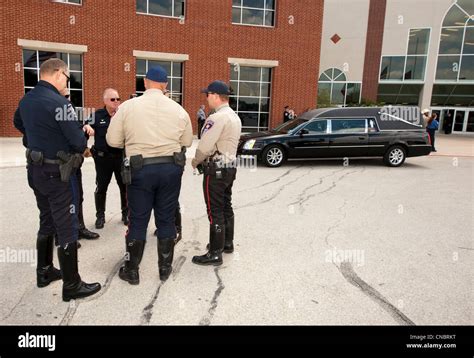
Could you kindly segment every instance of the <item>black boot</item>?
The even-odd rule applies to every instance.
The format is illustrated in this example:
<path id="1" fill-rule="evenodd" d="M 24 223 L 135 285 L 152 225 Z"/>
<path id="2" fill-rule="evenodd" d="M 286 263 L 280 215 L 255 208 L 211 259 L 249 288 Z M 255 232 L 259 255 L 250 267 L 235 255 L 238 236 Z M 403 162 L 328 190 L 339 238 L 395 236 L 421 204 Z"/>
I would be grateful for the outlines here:
<path id="1" fill-rule="evenodd" d="M 226 253 L 233 253 L 234 249 L 233 241 L 234 237 L 234 215 L 230 218 L 225 220 L 225 234 L 224 247 L 223 252 Z M 205 249 L 209 250 L 210 245 L 208 243 Z"/>
<path id="2" fill-rule="evenodd" d="M 211 265 L 218 266 L 223 263 L 222 258 L 222 252 L 224 247 L 225 233 L 225 226 L 221 225 L 210 225 L 210 238 L 209 249 L 207 253 L 201 256 L 193 256 L 192 262 L 199 265 Z"/>
<path id="3" fill-rule="evenodd" d="M 90 231 L 85 227 L 83 215 L 83 211 L 82 204 L 80 204 L 78 212 L 79 229 L 78 234 L 78 239 L 94 240 L 100 237 L 100 235 L 96 233 Z"/>
<path id="4" fill-rule="evenodd" d="M 97 229 L 101 229 L 104 227 L 105 223 L 105 212 L 106 198 L 106 194 L 95 193 L 96 216 L 97 220 L 96 218 L 95 226 Z"/>
<path id="5" fill-rule="evenodd" d="M 142 259 L 145 245 L 147 241 L 137 240 L 126 240 L 126 249 L 128 256 L 124 266 L 120 268 L 119 277 L 123 280 L 128 282 L 133 285 L 139 285 L 139 265 Z"/>
<path id="6" fill-rule="evenodd" d="M 61 279 L 61 272 L 53 266 L 53 253 L 54 235 L 44 235 L 38 234 L 37 239 L 37 246 L 36 244 L 37 252 L 37 287 L 44 287 L 48 286 L 52 282 Z"/>
<path id="7" fill-rule="evenodd" d="M 225 235 L 224 248 L 223 252 L 226 253 L 233 253 L 234 249 L 233 241 L 234 237 L 234 216 L 225 219 Z"/>
<path id="8" fill-rule="evenodd" d="M 100 283 L 95 283 L 89 284 L 82 281 L 78 271 L 77 246 L 77 242 L 73 242 L 68 244 L 66 248 L 58 247 L 58 256 L 60 264 L 63 281 L 63 291 L 62 293 L 63 301 L 68 302 L 72 299 L 78 299 L 90 296 L 100 291 L 101 287 Z"/>
<path id="9" fill-rule="evenodd" d="M 166 281 L 169 277 L 172 271 L 172 265 L 174 253 L 175 238 L 168 238 L 164 239 L 158 239 L 158 262 L 160 278 L 162 281 Z"/>

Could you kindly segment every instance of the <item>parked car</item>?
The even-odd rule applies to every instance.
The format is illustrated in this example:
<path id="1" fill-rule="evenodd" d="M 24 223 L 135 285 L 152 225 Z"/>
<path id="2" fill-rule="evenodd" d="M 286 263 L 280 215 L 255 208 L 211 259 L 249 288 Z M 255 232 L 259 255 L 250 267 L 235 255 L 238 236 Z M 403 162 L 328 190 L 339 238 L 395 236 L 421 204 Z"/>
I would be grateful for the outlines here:
<path id="1" fill-rule="evenodd" d="M 304 113 L 296 119 L 285 123 L 269 131 L 246 134 L 242 135 L 238 147 L 238 154 L 255 156 L 267 166 L 272 167 L 277 167 L 283 164 L 287 159 L 316 158 L 333 158 L 382 157 L 386 165 L 393 167 L 398 167 L 402 165 L 407 157 L 423 156 L 430 154 L 431 148 L 429 136 L 421 124 L 414 123 L 399 116 L 387 114 L 384 108 L 374 107 L 352 107 L 348 108 L 315 109 Z"/>

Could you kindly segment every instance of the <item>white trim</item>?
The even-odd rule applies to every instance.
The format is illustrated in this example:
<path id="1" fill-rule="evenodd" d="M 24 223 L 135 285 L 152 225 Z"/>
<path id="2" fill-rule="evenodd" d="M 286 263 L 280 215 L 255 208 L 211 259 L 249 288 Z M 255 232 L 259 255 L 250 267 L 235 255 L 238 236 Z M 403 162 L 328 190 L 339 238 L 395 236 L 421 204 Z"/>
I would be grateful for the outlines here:
<path id="1" fill-rule="evenodd" d="M 88 47 L 85 45 L 68 44 L 64 43 L 58 43 L 42 41 L 31 40 L 21 39 L 17 38 L 17 45 L 25 49 L 34 50 L 45 51 L 58 52 L 62 52 L 74 54 L 82 54 L 88 51 Z"/>
<path id="2" fill-rule="evenodd" d="M 228 63 L 234 65 L 236 64 L 244 66 L 255 67 L 264 67 L 271 68 L 278 67 L 279 65 L 279 61 L 275 60 L 268 60 L 252 59 L 236 58 L 232 58 L 228 57 Z"/>
<path id="3" fill-rule="evenodd" d="M 189 55 L 187 54 L 179 54 L 169 53 L 155 52 L 135 50 L 133 50 L 133 55 L 134 57 L 146 60 L 170 61 L 175 62 L 181 62 L 188 61 L 189 59 Z"/>

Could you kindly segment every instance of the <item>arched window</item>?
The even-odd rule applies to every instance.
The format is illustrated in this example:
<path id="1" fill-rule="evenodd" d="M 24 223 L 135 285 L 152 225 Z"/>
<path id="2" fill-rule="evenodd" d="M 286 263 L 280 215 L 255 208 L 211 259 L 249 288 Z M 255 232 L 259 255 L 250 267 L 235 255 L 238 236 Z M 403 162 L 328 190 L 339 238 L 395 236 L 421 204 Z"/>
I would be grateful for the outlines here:
<path id="1" fill-rule="evenodd" d="M 344 73 L 344 72 L 336 68 L 330 68 L 322 73 L 319 78 L 318 85 L 318 107 L 338 106 L 344 106 L 352 104 L 360 104 L 361 82 L 348 82 Z"/>
<path id="2" fill-rule="evenodd" d="M 466 82 L 470 81 L 474 83 L 474 2 L 471 0 L 458 0 L 457 3 L 453 4 L 447 13 L 443 21 L 442 25 L 440 41 L 436 74 L 436 82 Z"/>

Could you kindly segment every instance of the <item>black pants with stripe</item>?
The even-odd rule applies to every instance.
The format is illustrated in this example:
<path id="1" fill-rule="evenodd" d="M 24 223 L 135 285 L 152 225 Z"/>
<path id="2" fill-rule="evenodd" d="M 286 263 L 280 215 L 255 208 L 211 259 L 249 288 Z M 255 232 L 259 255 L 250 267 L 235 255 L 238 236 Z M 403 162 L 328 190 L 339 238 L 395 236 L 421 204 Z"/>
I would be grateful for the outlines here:
<path id="1" fill-rule="evenodd" d="M 211 225 L 225 225 L 225 220 L 231 218 L 234 214 L 232 206 L 232 188 L 236 175 L 236 168 L 222 168 L 222 178 L 218 179 L 215 174 L 204 174 L 203 187 L 204 197 L 207 209 L 208 217 Z"/>

